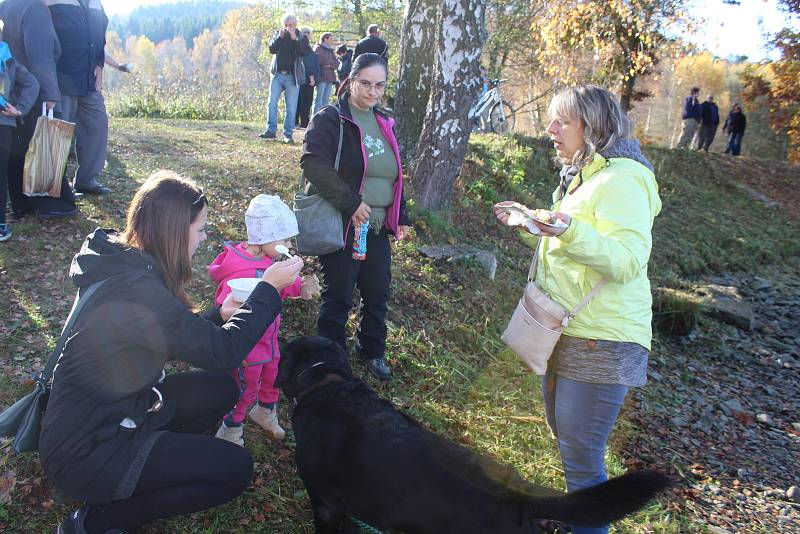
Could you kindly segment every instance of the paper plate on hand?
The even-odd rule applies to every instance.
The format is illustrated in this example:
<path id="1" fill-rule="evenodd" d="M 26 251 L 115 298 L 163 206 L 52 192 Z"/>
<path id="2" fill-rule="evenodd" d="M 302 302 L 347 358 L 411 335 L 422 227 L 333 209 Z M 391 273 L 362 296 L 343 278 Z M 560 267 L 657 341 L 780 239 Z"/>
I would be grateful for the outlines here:
<path id="1" fill-rule="evenodd" d="M 533 235 L 540 235 L 541 233 L 538 227 L 534 224 L 534 220 L 541 224 L 555 228 L 562 228 L 567 226 L 564 222 L 557 219 L 553 213 L 547 210 L 539 209 L 529 209 L 523 205 L 514 202 L 500 207 L 509 215 L 508 224 L 512 226 L 521 226 L 527 228 Z"/>

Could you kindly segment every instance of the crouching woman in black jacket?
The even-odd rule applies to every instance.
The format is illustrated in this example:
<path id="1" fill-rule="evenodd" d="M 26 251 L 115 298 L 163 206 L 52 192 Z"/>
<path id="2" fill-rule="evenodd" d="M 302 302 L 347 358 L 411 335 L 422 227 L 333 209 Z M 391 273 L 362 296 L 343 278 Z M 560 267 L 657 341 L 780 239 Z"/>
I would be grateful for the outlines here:
<path id="1" fill-rule="evenodd" d="M 58 533 L 88 533 L 121 532 L 153 520 L 205 509 L 234 499 L 249 485 L 253 460 L 244 448 L 200 433 L 212 428 L 237 401 L 239 388 L 226 370 L 239 365 L 280 311 L 281 301 L 278 291 L 293 282 L 303 265 L 300 259 L 277 263 L 268 269 L 246 302 L 239 306 L 231 299 L 203 315 L 196 314 L 184 287 L 191 277 L 191 257 L 204 238 L 208 206 L 202 190 L 193 182 L 168 171 L 158 171 L 141 186 L 129 207 L 126 230 L 121 234 L 99 229 L 89 236 L 72 263 L 70 277 L 80 289 L 104 280 L 80 312 L 57 365 L 40 438 L 40 456 L 46 475 L 67 497 L 88 502 L 61 523 Z M 168 359 L 179 359 L 206 370 L 165 376 L 163 369 Z"/>
<path id="2" fill-rule="evenodd" d="M 403 193 L 402 169 L 397 141 L 392 129 L 394 122 L 378 108 L 386 87 L 387 69 L 385 61 L 376 54 L 367 53 L 359 56 L 353 64 L 346 87 L 339 98 L 338 106 L 327 106 L 314 115 L 307 130 L 300 164 L 313 192 L 318 193 L 342 213 L 345 248 L 320 257 L 324 282 L 317 332 L 346 348 L 345 326 L 352 303 L 353 289 L 358 286 L 362 302 L 359 335 L 360 353 L 366 360 L 368 370 L 378 378 L 389 379 L 391 374 L 385 355 L 387 329 L 385 320 L 391 276 L 391 250 L 389 240 L 390 233 L 398 240 L 406 239 L 409 230 Z M 368 222 L 366 258 L 356 260 L 353 256 L 354 228 Z M 340 120 L 343 126 L 341 156 L 338 171 L 334 168 L 339 140 Z"/>

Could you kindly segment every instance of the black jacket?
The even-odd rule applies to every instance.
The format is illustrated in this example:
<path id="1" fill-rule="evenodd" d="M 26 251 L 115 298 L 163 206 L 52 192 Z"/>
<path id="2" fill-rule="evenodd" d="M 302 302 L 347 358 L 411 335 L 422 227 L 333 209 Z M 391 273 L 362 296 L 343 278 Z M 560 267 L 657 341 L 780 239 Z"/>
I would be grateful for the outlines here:
<path id="1" fill-rule="evenodd" d="M 741 112 L 730 112 L 727 117 L 722 130 L 725 130 L 729 133 L 735 133 L 742 134 L 745 132 L 746 124 L 746 119 L 745 115 Z"/>
<path id="2" fill-rule="evenodd" d="M 701 123 L 704 125 L 709 125 L 718 126 L 720 121 L 718 107 L 714 102 L 705 101 L 701 105 L 701 117 L 702 115 Z"/>
<path id="3" fill-rule="evenodd" d="M 99 0 L 84 0 L 88 8 L 62 0 L 52 0 L 49 4 L 53 24 L 61 46 L 62 53 L 57 65 L 58 82 L 62 94 L 73 96 L 85 96 L 95 91 L 95 67 L 104 67 L 105 55 L 105 35 L 109 21 Z"/>
<path id="4" fill-rule="evenodd" d="M 4 20 L 3 38 L 8 44 L 15 59 L 30 71 L 39 83 L 41 101 L 59 102 L 60 96 L 56 73 L 56 64 L 61 54 L 61 48 L 51 20 L 50 12 L 40 0 L 6 0 L 0 4 L 0 20 Z"/>
<path id="5" fill-rule="evenodd" d="M 201 368 L 215 370 L 234 368 L 241 363 L 280 311 L 281 301 L 278 292 L 266 283 L 260 283 L 242 307 L 224 326 L 217 308 L 203 316 L 193 313 L 166 288 L 153 258 L 147 254 L 110 241 L 107 231 L 99 229 L 90 234 L 72 263 L 70 277 L 80 289 L 105 278 L 104 284 L 91 296 L 77 318 L 57 366 L 47 409 L 44 416 L 40 444 L 40 458 L 47 477 L 70 498 L 92 502 L 104 502 L 130 497 L 151 447 L 174 413 L 175 405 L 166 397 L 161 411 L 148 413 L 156 397 L 150 388 L 157 385 L 166 360 L 179 359 Z M 119 425 L 126 417 L 135 421 L 136 429 L 125 428 Z"/>
<path id="6" fill-rule="evenodd" d="M 334 166 L 339 137 L 339 127 L 340 115 L 335 106 L 327 106 L 313 116 L 306 131 L 300 165 L 306 179 L 309 183 L 308 193 L 318 193 L 341 212 L 346 234 L 350 219 L 361 203 L 360 192 L 364 178 L 365 167 L 362 149 L 360 129 L 353 120 L 348 103 L 349 92 L 344 92 L 339 98 L 338 104 L 343 124 L 343 141 L 338 173 L 334 170 Z M 398 225 L 409 225 L 404 197 L 401 192 Z M 389 120 L 381 111 L 375 110 L 381 117 Z"/>
<path id="7" fill-rule="evenodd" d="M 379 37 L 373 36 L 369 36 L 360 40 L 356 46 L 353 55 L 353 61 L 360 55 L 364 53 L 374 53 L 380 55 L 384 60 L 388 62 L 388 45 L 384 40 Z"/>
<path id="8" fill-rule="evenodd" d="M 353 50 L 348 49 L 346 53 L 339 59 L 340 63 L 337 72 L 338 79 L 340 84 L 349 76 L 352 65 L 353 55 Z"/>

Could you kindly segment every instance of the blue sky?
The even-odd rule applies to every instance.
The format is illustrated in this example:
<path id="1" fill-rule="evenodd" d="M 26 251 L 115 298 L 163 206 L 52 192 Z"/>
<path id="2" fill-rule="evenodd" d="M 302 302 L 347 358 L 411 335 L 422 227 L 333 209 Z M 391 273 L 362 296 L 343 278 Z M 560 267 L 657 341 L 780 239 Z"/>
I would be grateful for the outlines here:
<path id="1" fill-rule="evenodd" d="M 764 34 L 775 33 L 784 27 L 785 15 L 777 8 L 777 0 L 742 0 L 738 6 L 724 4 L 721 0 L 695 0 L 692 4 L 692 15 L 705 21 L 701 23 L 701 32 L 690 39 L 702 47 L 709 50 L 722 57 L 745 55 L 752 60 L 766 59 L 771 55 L 775 59 L 775 54 L 770 52 L 764 45 L 765 41 Z M 137 6 L 165 3 L 165 0 L 102 0 L 108 15 L 127 14 Z M 798 20 L 794 20 L 794 27 L 798 26 Z"/>

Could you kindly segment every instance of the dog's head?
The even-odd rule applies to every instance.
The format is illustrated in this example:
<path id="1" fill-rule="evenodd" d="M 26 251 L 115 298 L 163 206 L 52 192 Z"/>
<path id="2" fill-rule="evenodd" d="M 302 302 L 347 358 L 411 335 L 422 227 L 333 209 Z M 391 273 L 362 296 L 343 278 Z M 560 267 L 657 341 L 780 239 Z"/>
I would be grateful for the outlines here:
<path id="1" fill-rule="evenodd" d="M 304 336 L 291 341 L 283 350 L 279 364 L 279 370 L 275 383 L 275 387 L 280 387 L 287 398 L 295 398 L 304 391 L 318 383 L 327 375 L 332 374 L 340 376 L 346 380 L 353 380 L 353 376 L 346 352 L 339 345 L 327 338 L 318 336 Z"/>

